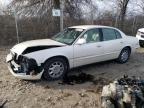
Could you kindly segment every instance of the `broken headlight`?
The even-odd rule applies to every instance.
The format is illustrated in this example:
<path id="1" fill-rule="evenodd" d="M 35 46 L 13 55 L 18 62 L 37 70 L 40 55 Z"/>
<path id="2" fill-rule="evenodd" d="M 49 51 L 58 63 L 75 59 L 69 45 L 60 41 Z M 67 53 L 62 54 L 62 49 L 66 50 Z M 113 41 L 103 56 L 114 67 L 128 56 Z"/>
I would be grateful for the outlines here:
<path id="1" fill-rule="evenodd" d="M 28 57 L 20 56 L 18 58 L 19 63 L 20 61 L 19 73 L 26 73 L 26 75 L 30 75 L 30 72 L 35 71 L 33 72 L 38 73 L 39 72 L 38 67 L 36 60 L 27 58 Z"/>

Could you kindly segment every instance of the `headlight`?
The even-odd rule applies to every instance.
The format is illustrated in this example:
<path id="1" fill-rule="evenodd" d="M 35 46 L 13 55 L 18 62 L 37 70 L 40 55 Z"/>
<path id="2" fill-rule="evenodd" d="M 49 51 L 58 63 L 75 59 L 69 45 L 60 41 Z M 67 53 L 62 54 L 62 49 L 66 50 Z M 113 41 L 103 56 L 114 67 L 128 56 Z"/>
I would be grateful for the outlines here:
<path id="1" fill-rule="evenodd" d="M 11 61 L 13 58 L 11 54 L 8 54 L 6 58 L 6 61 L 7 63 Z"/>
<path id="2" fill-rule="evenodd" d="M 137 34 L 138 35 L 140 36 L 141 34 L 142 33 L 138 31 Z"/>

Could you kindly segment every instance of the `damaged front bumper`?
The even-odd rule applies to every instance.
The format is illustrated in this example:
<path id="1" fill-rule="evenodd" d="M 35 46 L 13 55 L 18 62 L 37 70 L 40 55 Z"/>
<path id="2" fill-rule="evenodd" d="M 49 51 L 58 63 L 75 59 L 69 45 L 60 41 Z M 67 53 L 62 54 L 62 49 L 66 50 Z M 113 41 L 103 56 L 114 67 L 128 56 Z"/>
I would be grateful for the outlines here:
<path id="1" fill-rule="evenodd" d="M 6 59 L 6 61 L 8 64 L 8 68 L 12 75 L 16 77 L 16 78 L 28 80 L 37 80 L 41 79 L 43 72 L 43 71 L 44 70 L 40 69 L 39 68 L 36 64 L 33 59 L 29 59 L 21 58 L 21 57 L 19 58 L 15 55 L 9 54 Z"/>
<path id="2" fill-rule="evenodd" d="M 24 73 L 16 73 L 12 70 L 10 66 L 8 66 L 9 70 L 13 76 L 17 77 L 16 78 L 28 80 L 37 80 L 41 79 L 41 77 L 43 73 L 43 72 L 38 73 L 40 74 L 34 75 L 27 75 Z"/>

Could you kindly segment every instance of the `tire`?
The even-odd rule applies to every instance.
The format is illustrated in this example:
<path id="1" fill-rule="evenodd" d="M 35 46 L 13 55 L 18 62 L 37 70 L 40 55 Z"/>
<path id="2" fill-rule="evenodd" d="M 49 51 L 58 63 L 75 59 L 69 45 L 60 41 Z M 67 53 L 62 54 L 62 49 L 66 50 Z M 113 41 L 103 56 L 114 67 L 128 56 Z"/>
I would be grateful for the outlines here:
<path id="1" fill-rule="evenodd" d="M 126 63 L 129 59 L 131 52 L 130 48 L 126 47 L 121 51 L 121 52 L 117 60 L 117 62 L 122 63 L 120 64 Z"/>
<path id="2" fill-rule="evenodd" d="M 62 58 L 57 57 L 55 58 L 50 59 L 45 63 L 44 68 L 43 78 L 50 81 L 53 80 L 57 80 L 62 79 L 68 70 L 68 65 L 66 61 L 67 60 L 65 60 Z"/>

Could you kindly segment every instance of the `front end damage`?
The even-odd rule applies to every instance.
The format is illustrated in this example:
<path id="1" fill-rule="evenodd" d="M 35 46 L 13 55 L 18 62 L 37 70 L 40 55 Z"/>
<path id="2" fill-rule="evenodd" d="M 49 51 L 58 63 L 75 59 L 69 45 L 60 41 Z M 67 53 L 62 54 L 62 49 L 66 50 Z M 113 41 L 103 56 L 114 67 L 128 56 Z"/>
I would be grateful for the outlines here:
<path id="1" fill-rule="evenodd" d="M 26 57 L 22 55 L 17 55 L 16 53 L 12 53 L 11 51 L 11 53 L 7 55 L 6 61 L 9 65 L 8 67 L 11 73 L 16 77 L 21 79 L 32 80 L 36 80 L 41 79 L 41 78 L 43 71 L 41 66 L 38 66 L 36 60 L 29 58 Z"/>

